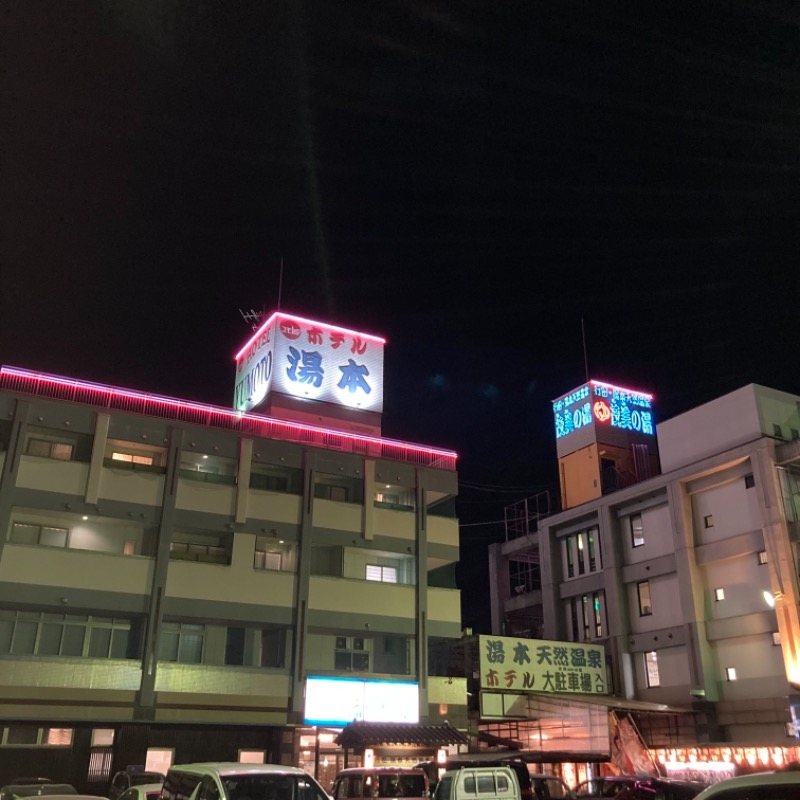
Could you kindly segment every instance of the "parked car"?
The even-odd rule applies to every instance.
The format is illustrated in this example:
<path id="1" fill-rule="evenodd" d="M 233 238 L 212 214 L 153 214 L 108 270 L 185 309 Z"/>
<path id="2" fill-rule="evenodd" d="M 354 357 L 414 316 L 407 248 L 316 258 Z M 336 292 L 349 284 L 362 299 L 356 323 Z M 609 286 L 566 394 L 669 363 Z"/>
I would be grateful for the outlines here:
<path id="1" fill-rule="evenodd" d="M 331 794 L 335 800 L 355 800 L 365 798 L 372 800 L 392 800 L 399 797 L 410 798 L 427 798 L 429 791 L 428 777 L 422 768 L 379 767 L 371 768 L 348 768 L 340 771 L 335 778 Z"/>
<path id="2" fill-rule="evenodd" d="M 132 787 L 141 785 L 163 783 L 165 775 L 158 772 L 130 768 L 115 773 L 110 783 L 108 791 L 108 796 L 109 800 L 117 800 L 125 792 Z"/>
<path id="3" fill-rule="evenodd" d="M 568 785 L 559 776 L 540 773 L 531 773 L 530 777 L 532 793 L 534 800 L 572 800 L 573 794 Z"/>
<path id="4" fill-rule="evenodd" d="M 162 800 L 253 800 L 332 800 L 314 778 L 299 768 L 280 765 L 227 762 L 175 765 L 168 770 L 162 789 Z"/>
<path id="5" fill-rule="evenodd" d="M 160 782 L 137 785 L 131 787 L 125 791 L 119 796 L 118 800 L 160 800 L 163 781 Z"/>
<path id="6" fill-rule="evenodd" d="M 696 796 L 696 800 L 797 800 L 800 796 L 800 771 L 790 769 L 771 772 L 739 776 L 721 781 L 709 787 Z"/>
<path id="7" fill-rule="evenodd" d="M 616 795 L 617 800 L 692 800 L 709 785 L 706 783 L 673 779 L 655 778 L 646 778 L 639 780 L 631 787 L 625 788 Z"/>
<path id="8" fill-rule="evenodd" d="M 0 788 L 0 800 L 17 800 L 21 798 L 29 798 L 43 796 L 73 796 L 77 795 L 77 791 L 73 786 L 66 784 L 54 783 L 49 781 L 35 783 L 23 784 L 12 783 Z"/>
<path id="9" fill-rule="evenodd" d="M 635 786 L 638 781 L 644 780 L 645 776 L 626 775 L 598 777 L 581 782 L 574 790 L 574 797 L 578 800 L 594 800 L 598 798 L 614 798 L 624 790 Z"/>

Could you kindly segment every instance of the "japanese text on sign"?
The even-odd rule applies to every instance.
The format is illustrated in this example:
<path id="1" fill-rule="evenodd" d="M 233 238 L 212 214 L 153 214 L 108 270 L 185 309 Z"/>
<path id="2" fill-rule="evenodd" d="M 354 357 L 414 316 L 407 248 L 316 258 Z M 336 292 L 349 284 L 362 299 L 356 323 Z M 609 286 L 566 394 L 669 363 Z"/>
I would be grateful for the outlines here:
<path id="1" fill-rule="evenodd" d="M 604 647 L 583 643 L 522 639 L 510 637 L 479 636 L 481 688 L 498 690 L 552 692 L 569 692 L 593 694 L 605 694 L 607 689 Z"/>

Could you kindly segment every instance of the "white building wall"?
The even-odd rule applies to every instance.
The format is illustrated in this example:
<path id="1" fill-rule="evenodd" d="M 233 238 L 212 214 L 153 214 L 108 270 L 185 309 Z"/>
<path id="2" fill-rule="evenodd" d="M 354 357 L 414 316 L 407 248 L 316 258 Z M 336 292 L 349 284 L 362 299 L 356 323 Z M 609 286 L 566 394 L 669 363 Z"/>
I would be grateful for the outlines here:
<path id="1" fill-rule="evenodd" d="M 692 510 L 696 544 L 705 544 L 734 536 L 738 534 L 760 529 L 762 525 L 761 513 L 758 504 L 758 495 L 755 490 L 746 488 L 744 478 L 740 477 L 732 481 L 696 494 L 692 495 Z"/>
<path id="2" fill-rule="evenodd" d="M 632 564 L 642 562 L 654 558 L 672 553 L 674 549 L 673 535 L 668 505 L 664 504 L 653 508 L 648 508 L 636 513 L 641 514 L 644 543 L 637 547 L 633 547 L 630 529 L 630 523 L 631 513 L 620 517 L 619 522 L 625 564 Z"/>

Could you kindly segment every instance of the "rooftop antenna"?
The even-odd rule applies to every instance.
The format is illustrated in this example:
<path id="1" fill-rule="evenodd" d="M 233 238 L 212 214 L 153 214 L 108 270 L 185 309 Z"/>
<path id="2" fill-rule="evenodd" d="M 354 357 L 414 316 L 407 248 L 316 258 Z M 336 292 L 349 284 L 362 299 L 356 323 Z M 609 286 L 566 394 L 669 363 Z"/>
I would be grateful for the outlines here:
<path id="1" fill-rule="evenodd" d="M 581 317 L 581 326 L 582 336 L 583 350 L 585 373 L 586 381 L 588 384 L 589 380 L 588 359 L 586 341 L 584 321 L 584 317 Z"/>
<path id="2" fill-rule="evenodd" d="M 259 311 L 252 309 L 247 310 L 239 309 L 240 313 L 244 320 L 254 331 L 258 330 L 267 314 L 266 306 Z M 280 310 L 282 290 L 283 272 L 283 258 L 281 255 L 280 263 L 279 280 L 277 304 L 276 312 Z"/>

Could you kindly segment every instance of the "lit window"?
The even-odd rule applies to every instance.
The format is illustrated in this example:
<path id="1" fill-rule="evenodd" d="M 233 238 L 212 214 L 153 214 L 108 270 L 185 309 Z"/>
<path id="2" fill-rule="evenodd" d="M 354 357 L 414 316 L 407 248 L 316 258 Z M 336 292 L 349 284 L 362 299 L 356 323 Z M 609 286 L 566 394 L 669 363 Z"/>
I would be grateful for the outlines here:
<path id="1" fill-rule="evenodd" d="M 643 531 L 642 514 L 632 514 L 630 518 L 631 539 L 633 547 L 638 547 L 644 544 L 645 542 Z"/>
<path id="2" fill-rule="evenodd" d="M 640 616 L 652 615 L 652 607 L 649 581 L 638 582 L 637 587 L 639 610 Z"/>
<path id="3" fill-rule="evenodd" d="M 71 460 L 73 451 L 73 445 L 68 443 L 58 442 L 33 438 L 29 438 L 27 445 L 27 454 L 35 456 L 60 460 Z"/>
<path id="4" fill-rule="evenodd" d="M 710 528 L 714 527 L 714 520 L 713 515 L 708 515 L 704 516 L 704 527 L 706 528 Z"/>
<path id="5" fill-rule="evenodd" d="M 112 452 L 112 460 L 120 461 L 135 464 L 153 466 L 153 459 L 151 456 L 135 455 L 130 453 L 116 452 Z"/>
<path id="6" fill-rule="evenodd" d="M 725 599 L 725 594 L 723 588 L 715 588 L 714 593 L 715 601 L 720 601 Z"/>
<path id="7" fill-rule="evenodd" d="M 760 565 L 764 565 L 768 563 L 767 552 L 765 551 L 759 551 L 757 555 L 757 563 Z"/>
<path id="8" fill-rule="evenodd" d="M 578 559 L 578 571 L 580 575 L 585 574 L 584 549 L 585 545 L 584 543 L 585 533 L 582 532 L 577 535 Z"/>
<path id="9" fill-rule="evenodd" d="M 366 567 L 366 580 L 372 581 L 393 583 L 397 583 L 397 569 L 393 567 L 374 565 L 367 564 Z"/>
<path id="10" fill-rule="evenodd" d="M 660 687 L 660 679 L 657 655 L 655 651 L 644 653 L 645 664 L 646 682 L 648 687 Z"/>
<path id="11" fill-rule="evenodd" d="M 777 631 L 772 633 L 772 642 L 774 646 L 780 646 L 781 644 L 781 635 L 779 631 Z"/>
<path id="12" fill-rule="evenodd" d="M 737 675 L 735 667 L 727 667 L 725 671 L 726 673 L 726 679 L 729 681 L 733 681 L 737 680 Z"/>

